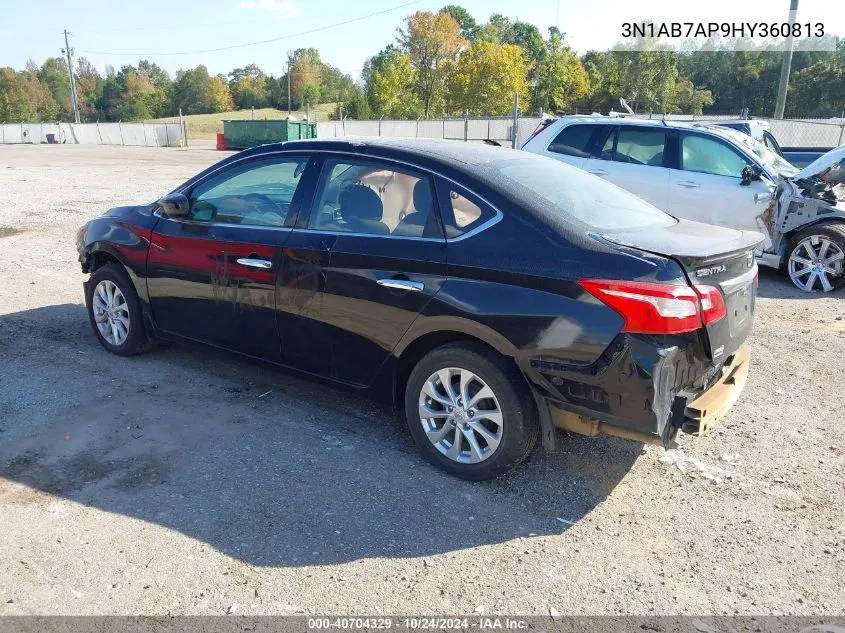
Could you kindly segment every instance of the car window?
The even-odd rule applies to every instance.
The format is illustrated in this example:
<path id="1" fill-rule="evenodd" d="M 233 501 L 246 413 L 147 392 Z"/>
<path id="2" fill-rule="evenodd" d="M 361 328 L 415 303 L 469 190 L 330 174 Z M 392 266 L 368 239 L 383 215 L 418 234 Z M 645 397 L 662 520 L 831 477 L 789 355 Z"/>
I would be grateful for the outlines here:
<path id="1" fill-rule="evenodd" d="M 551 152 L 585 158 L 589 157 L 588 146 L 596 126 L 584 124 L 573 124 L 565 127 L 555 138 L 549 145 L 547 149 Z"/>
<path id="2" fill-rule="evenodd" d="M 489 165 L 502 176 L 502 184 L 519 197 L 533 198 L 538 196 L 542 201 L 540 205 L 543 213 L 563 214 L 575 218 L 593 230 L 610 231 L 655 226 L 669 226 L 677 222 L 674 218 L 634 195 L 582 170 L 552 159 L 538 157 L 529 159 L 512 159 L 495 162 Z"/>
<path id="3" fill-rule="evenodd" d="M 713 138 L 703 136 L 684 134 L 681 139 L 681 166 L 682 170 L 722 176 L 740 177 L 744 168 L 751 162 L 725 143 Z"/>
<path id="4" fill-rule="evenodd" d="M 210 221 L 233 224 L 283 227 L 307 158 L 286 158 L 254 162 L 232 168 L 200 184 L 193 189 L 190 200 L 190 219 L 197 221 Z"/>
<path id="5" fill-rule="evenodd" d="M 309 222 L 309 228 L 314 229 L 377 235 L 393 235 L 407 237 L 436 236 L 439 232 L 430 179 L 424 175 L 371 161 L 331 160 L 326 161 L 322 171 L 316 200 Z"/>
<path id="6" fill-rule="evenodd" d="M 450 182 L 444 180 L 439 182 L 443 187 L 442 191 L 448 192 L 448 202 L 441 202 L 442 216 L 447 238 L 456 238 L 482 225 L 496 215 L 496 211 L 482 200 L 470 192 L 459 188 Z"/>
<path id="7" fill-rule="evenodd" d="M 621 127 L 618 132 L 615 152 L 613 160 L 619 162 L 650 166 L 662 166 L 666 142 L 666 132 L 662 129 L 630 127 Z"/>

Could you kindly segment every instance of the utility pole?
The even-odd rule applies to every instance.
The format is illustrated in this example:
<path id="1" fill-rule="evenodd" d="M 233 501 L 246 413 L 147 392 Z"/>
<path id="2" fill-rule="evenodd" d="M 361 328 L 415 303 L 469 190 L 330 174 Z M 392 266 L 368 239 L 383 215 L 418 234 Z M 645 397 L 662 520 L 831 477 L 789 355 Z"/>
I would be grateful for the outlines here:
<path id="1" fill-rule="evenodd" d="M 288 59 L 287 70 L 287 93 L 288 111 L 289 117 L 292 113 L 291 106 L 291 78 L 290 74 L 291 72 L 291 68 L 290 59 Z"/>
<path id="2" fill-rule="evenodd" d="M 69 32 L 65 28 L 64 32 L 65 48 L 61 51 L 66 54 L 71 92 L 72 104 L 74 113 L 75 123 L 80 123 L 80 118 L 78 100 L 73 73 L 72 50 L 69 46 L 68 39 Z"/>
<path id="3" fill-rule="evenodd" d="M 787 91 L 789 80 L 793 50 L 793 40 L 792 31 L 790 27 L 785 42 L 785 50 L 782 64 L 774 115 L 774 119 L 782 119 L 784 114 Z M 797 18 L 798 0 L 790 0 L 789 23 L 794 24 Z"/>

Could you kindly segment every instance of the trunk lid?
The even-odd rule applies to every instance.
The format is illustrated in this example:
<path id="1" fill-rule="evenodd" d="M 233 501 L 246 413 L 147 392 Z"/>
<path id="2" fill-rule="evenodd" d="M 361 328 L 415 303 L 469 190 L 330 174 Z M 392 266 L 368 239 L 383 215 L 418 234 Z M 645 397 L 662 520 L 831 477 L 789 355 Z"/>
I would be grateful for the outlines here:
<path id="1" fill-rule="evenodd" d="M 708 350 L 714 362 L 722 362 L 739 348 L 751 330 L 756 297 L 756 283 L 757 267 L 753 251 L 764 239 L 758 232 L 730 229 L 691 221 L 679 220 L 677 224 L 666 227 L 648 227 L 644 229 L 620 231 L 601 236 L 611 242 L 672 258 L 682 266 L 691 285 L 707 285 L 719 288 L 724 299 L 727 313 L 725 317 L 705 326 L 708 342 Z"/>

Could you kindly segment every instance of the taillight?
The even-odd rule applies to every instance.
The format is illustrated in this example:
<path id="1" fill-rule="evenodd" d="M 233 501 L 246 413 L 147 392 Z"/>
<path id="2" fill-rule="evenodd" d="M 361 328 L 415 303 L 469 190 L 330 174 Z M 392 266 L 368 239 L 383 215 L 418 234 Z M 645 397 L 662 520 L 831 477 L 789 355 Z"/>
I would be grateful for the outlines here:
<path id="1" fill-rule="evenodd" d="M 687 285 L 666 284 L 647 282 L 610 280 L 579 280 L 579 286 L 619 313 L 624 319 L 622 331 L 634 333 L 657 334 L 668 334 L 694 331 L 725 316 L 726 311 L 720 290 L 711 286 L 695 286 L 695 290 Z"/>
<path id="2" fill-rule="evenodd" d="M 540 123 L 531 134 L 526 142 L 529 141 L 539 134 L 549 126 L 553 120 L 551 118 L 550 120 L 542 121 Z"/>
<path id="3" fill-rule="evenodd" d="M 727 312 L 723 296 L 720 290 L 714 286 L 696 285 L 694 287 L 700 297 L 702 322 L 706 326 L 726 316 Z"/>

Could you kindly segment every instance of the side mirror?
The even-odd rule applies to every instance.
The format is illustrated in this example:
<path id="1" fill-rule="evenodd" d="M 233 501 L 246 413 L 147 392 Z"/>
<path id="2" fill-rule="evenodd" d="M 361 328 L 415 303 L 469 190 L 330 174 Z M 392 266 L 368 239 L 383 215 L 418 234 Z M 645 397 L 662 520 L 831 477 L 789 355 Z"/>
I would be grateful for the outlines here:
<path id="1" fill-rule="evenodd" d="M 760 180 L 762 175 L 762 169 L 756 165 L 747 165 L 742 171 L 740 185 L 745 186 L 751 185 L 751 181 Z"/>
<path id="2" fill-rule="evenodd" d="M 162 197 L 158 202 L 162 212 L 167 216 L 173 218 L 183 218 L 188 216 L 190 211 L 190 201 L 184 194 L 178 193 L 173 193 Z"/>

